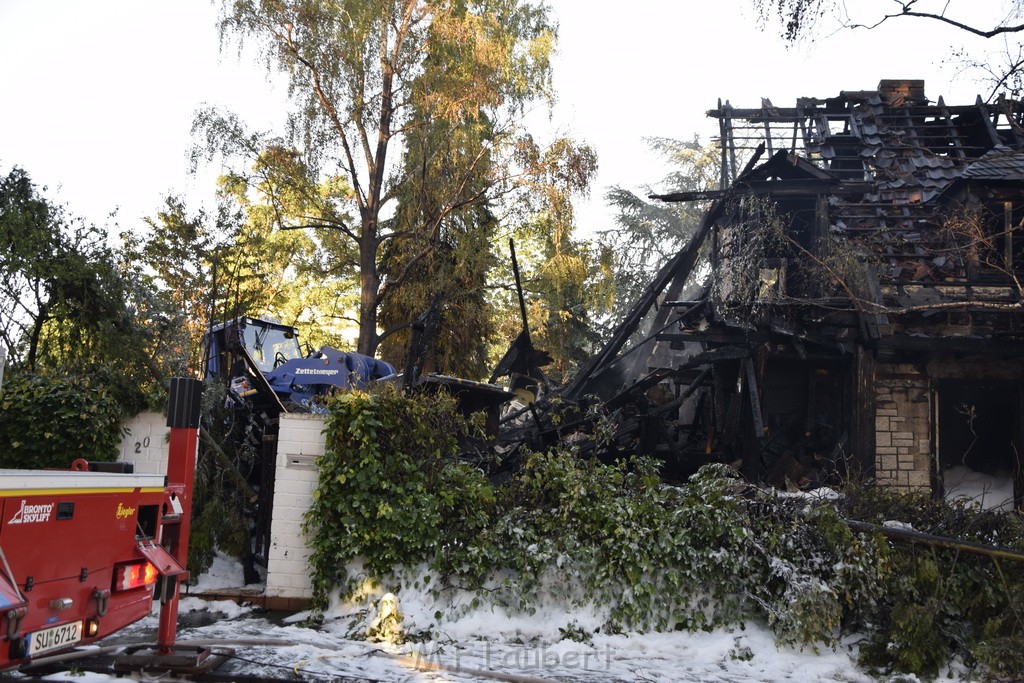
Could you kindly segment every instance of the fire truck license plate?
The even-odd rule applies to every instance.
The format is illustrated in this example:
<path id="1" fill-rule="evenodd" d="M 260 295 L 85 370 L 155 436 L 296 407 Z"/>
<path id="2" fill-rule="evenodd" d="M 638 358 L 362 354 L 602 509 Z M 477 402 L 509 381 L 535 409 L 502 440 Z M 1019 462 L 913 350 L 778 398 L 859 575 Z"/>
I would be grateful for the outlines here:
<path id="1" fill-rule="evenodd" d="M 49 628 L 31 634 L 29 644 L 28 655 L 32 656 L 74 645 L 82 640 L 82 622 L 78 621 Z"/>

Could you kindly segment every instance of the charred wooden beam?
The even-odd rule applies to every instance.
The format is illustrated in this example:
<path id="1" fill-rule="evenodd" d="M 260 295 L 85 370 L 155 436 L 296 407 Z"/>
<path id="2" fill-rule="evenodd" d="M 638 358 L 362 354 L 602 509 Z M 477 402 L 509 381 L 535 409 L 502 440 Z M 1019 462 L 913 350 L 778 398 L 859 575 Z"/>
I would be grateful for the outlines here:
<path id="1" fill-rule="evenodd" d="M 659 368 L 649 374 L 628 387 L 609 400 L 605 404 L 605 408 L 609 410 L 614 410 L 626 404 L 632 400 L 637 396 L 663 381 L 672 377 L 676 374 L 679 370 L 667 368 Z"/>
<path id="2" fill-rule="evenodd" d="M 648 376 L 627 388 L 611 399 L 605 405 L 606 410 L 614 410 L 628 403 L 633 397 L 666 379 L 677 377 L 689 370 L 689 366 L 672 369 L 663 368 L 652 372 Z M 668 405 L 678 405 L 693 394 L 711 375 L 711 367 L 706 367 L 692 380 L 685 391 Z"/>
<path id="3" fill-rule="evenodd" d="M 923 543 L 927 545 L 1000 559 L 1024 562 L 1024 551 L 941 536 L 900 528 L 882 526 L 854 520 L 846 520 L 847 524 L 852 530 L 869 533 L 879 533 L 889 539 L 911 543 Z"/>
<path id="4" fill-rule="evenodd" d="M 674 343 L 696 342 L 713 343 L 720 343 L 737 345 L 768 342 L 774 337 L 770 333 L 753 331 L 747 332 L 714 332 L 692 331 L 682 331 L 682 332 L 658 334 L 656 338 L 660 341 L 666 341 Z"/>
<path id="5" fill-rule="evenodd" d="M 703 300 L 691 301 L 678 300 L 680 301 L 665 301 L 660 305 L 663 307 L 673 307 L 680 308 L 678 307 L 691 308 L 704 305 L 707 302 Z"/>
<path id="6" fill-rule="evenodd" d="M 957 337 L 953 336 L 917 337 L 895 335 L 878 339 L 874 346 L 880 351 L 920 351 L 977 354 L 982 353 L 989 356 L 1017 356 L 1024 353 L 1024 340 L 1007 340 L 990 337 Z"/>
<path id="7" fill-rule="evenodd" d="M 612 360 L 636 329 L 642 318 L 654 304 L 661 293 L 674 279 L 688 277 L 696 263 L 702 246 L 718 213 L 713 210 L 706 214 L 699 228 L 687 245 L 674 256 L 659 272 L 619 325 L 609 341 L 570 381 L 559 394 L 563 397 L 572 400 L 576 399 L 588 380 L 600 369 Z"/>
<path id="8" fill-rule="evenodd" d="M 721 106 L 716 109 L 706 111 L 706 116 L 712 118 L 722 118 L 726 116 L 734 120 L 742 120 L 760 124 L 764 120 L 785 123 L 801 122 L 813 117 L 824 116 L 833 121 L 844 121 L 850 117 L 850 110 L 846 109 L 828 110 L 821 107 L 828 106 L 827 101 L 816 98 L 800 98 L 798 107 L 783 107 L 773 106 L 767 111 L 763 108 L 734 108 L 728 104 L 728 110 Z M 906 106 L 900 107 L 915 115 L 930 115 L 935 116 L 939 113 L 958 114 L 972 114 L 978 112 L 978 104 L 973 105 L 934 105 Z M 872 91 L 866 91 L 867 95 L 876 94 Z M 935 127 L 941 127 L 941 123 L 935 123 Z"/>
<path id="9" fill-rule="evenodd" d="M 757 380 L 752 360 L 749 356 L 744 359 L 743 367 L 745 374 L 746 386 L 750 403 L 754 426 L 755 436 L 758 440 L 763 439 L 765 434 L 763 418 Z"/>
<path id="10" fill-rule="evenodd" d="M 692 367 L 729 360 L 733 360 L 746 358 L 751 354 L 751 349 L 739 346 L 726 346 L 720 348 L 709 350 L 696 355 L 678 367 Z"/>
<path id="11" fill-rule="evenodd" d="M 871 264 L 865 264 L 862 271 L 867 299 L 878 308 L 884 305 L 883 295 L 876 270 Z M 880 339 L 880 328 L 889 324 L 888 317 L 883 314 L 862 313 L 862 321 L 868 339 L 875 340 Z"/>
<path id="12" fill-rule="evenodd" d="M 740 364 L 737 377 L 730 389 L 723 436 L 726 445 L 732 448 L 739 442 L 740 432 L 739 425 L 742 411 L 743 397 L 741 391 L 744 372 L 743 364 Z"/>
<path id="13" fill-rule="evenodd" d="M 722 198 L 730 192 L 739 191 L 757 195 L 796 196 L 823 194 L 846 195 L 862 195 L 876 189 L 873 183 L 858 181 L 845 181 L 835 178 L 809 178 L 807 179 L 789 179 L 765 181 L 739 181 L 727 190 L 710 190 L 677 192 L 658 195 L 650 195 L 649 198 L 670 202 L 687 202 Z"/>
<path id="14" fill-rule="evenodd" d="M 658 340 L 678 344 L 697 342 L 711 344 L 723 344 L 740 347 L 766 343 L 792 343 L 801 357 L 811 355 L 818 356 L 822 354 L 808 354 L 804 345 L 809 344 L 824 350 L 827 355 L 836 354 L 845 354 L 846 350 L 837 340 L 839 330 L 844 329 L 833 325 L 835 329 L 831 335 L 824 333 L 814 334 L 789 332 L 777 329 L 771 331 L 739 330 L 733 332 L 721 331 L 710 332 L 690 330 L 672 333 L 661 333 L 656 336 Z"/>
<path id="15" fill-rule="evenodd" d="M 659 414 L 663 414 L 679 406 L 689 398 L 700 388 L 705 385 L 705 382 L 712 377 L 712 369 L 708 367 L 701 371 L 699 375 L 689 384 L 684 392 L 676 399 L 658 409 Z"/>

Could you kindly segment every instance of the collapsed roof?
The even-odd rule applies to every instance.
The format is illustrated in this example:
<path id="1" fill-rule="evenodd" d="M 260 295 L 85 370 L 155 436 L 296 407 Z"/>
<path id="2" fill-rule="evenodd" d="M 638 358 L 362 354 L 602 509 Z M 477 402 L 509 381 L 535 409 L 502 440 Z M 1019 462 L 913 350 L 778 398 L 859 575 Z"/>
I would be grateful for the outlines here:
<path id="1" fill-rule="evenodd" d="M 759 109 L 737 109 L 727 103 L 707 113 L 720 121 L 723 188 L 713 193 L 675 193 L 657 196 L 666 202 L 713 198 L 717 201 L 707 220 L 720 224 L 721 204 L 730 196 L 768 196 L 787 216 L 787 232 L 796 241 L 798 259 L 823 259 L 839 245 L 864 265 L 863 283 L 844 282 L 857 290 L 858 304 L 879 314 L 967 303 L 994 311 L 1020 312 L 1021 291 L 1014 274 L 1024 257 L 1024 239 L 1014 234 L 1023 221 L 1020 181 L 1024 178 L 1024 109 L 1019 101 L 1003 99 L 988 105 L 979 99 L 972 105 L 951 106 L 925 98 L 923 81 L 882 81 L 876 91 L 845 91 L 833 99 L 800 98 L 794 108 L 778 108 L 764 98 Z M 964 235 L 968 211 L 972 211 L 984 230 L 976 235 Z M 721 266 L 724 255 L 720 236 L 712 255 L 713 267 Z M 805 289 L 798 297 L 804 304 L 812 297 Z M 738 161 L 748 159 L 745 170 L 738 170 Z M 950 229 L 951 222 L 959 226 L 959 234 Z M 874 322 L 887 325 L 884 315 Z"/>
<path id="2" fill-rule="evenodd" d="M 596 394 L 607 412 L 633 407 L 629 417 L 620 421 L 616 438 L 625 453 L 639 441 L 644 451 L 661 438 L 661 448 L 713 456 L 740 419 L 721 397 L 743 385 L 754 435 L 771 434 L 759 403 L 765 380 L 784 383 L 787 368 L 765 371 L 765 353 L 784 362 L 818 362 L 801 393 L 808 407 L 817 395 L 855 384 L 862 352 L 893 361 L 918 352 L 989 354 L 993 357 L 1024 357 L 1023 290 L 1019 276 L 1024 263 L 1024 105 L 1011 99 L 954 106 L 926 99 L 923 81 L 882 81 L 875 91 L 844 91 L 834 98 L 800 98 L 794 107 L 778 107 L 763 98 L 759 108 L 739 109 L 726 102 L 707 114 L 720 122 L 721 189 L 654 196 L 663 201 L 711 200 L 710 208 L 687 246 L 666 262 L 602 348 L 557 395 L 572 402 Z M 869 420 L 851 416 L 859 399 L 835 397 L 834 412 L 801 407 L 808 436 L 815 421 L 832 425 L 821 449 L 836 451 L 846 447 L 851 431 Z M 684 285 L 708 274 L 700 296 L 683 299 Z M 670 395 L 650 403 L 650 392 L 660 385 L 671 387 Z M 535 414 L 536 432 L 564 433 L 566 428 L 551 429 Z M 706 393 L 716 405 L 685 408 Z M 664 426 L 675 418 L 675 433 L 666 439 Z"/>

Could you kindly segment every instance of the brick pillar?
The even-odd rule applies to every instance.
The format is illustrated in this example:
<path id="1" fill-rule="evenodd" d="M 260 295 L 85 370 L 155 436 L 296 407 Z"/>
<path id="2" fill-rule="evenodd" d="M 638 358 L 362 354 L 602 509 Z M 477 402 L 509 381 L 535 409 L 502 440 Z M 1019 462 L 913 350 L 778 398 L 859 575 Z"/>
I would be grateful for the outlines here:
<path id="1" fill-rule="evenodd" d="M 879 373 L 875 391 L 875 452 L 876 480 L 879 485 L 893 487 L 903 491 L 929 491 L 931 486 L 931 392 L 927 378 L 911 366 L 896 366 Z"/>

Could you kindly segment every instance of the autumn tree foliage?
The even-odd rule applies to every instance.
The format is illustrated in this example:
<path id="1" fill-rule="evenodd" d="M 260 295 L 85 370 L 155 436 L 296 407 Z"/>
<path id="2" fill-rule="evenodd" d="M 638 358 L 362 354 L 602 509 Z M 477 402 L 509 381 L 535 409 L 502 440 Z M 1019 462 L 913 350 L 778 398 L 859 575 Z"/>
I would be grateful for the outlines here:
<path id="1" fill-rule="evenodd" d="M 263 177 L 236 171 L 237 199 L 256 192 L 278 230 L 303 229 L 329 256 L 332 275 L 352 282 L 352 323 L 358 327 L 357 351 L 373 355 L 383 339 L 382 333 L 427 307 L 435 291 L 443 291 L 452 311 L 476 338 L 448 341 L 463 348 L 480 348 L 487 333 L 490 299 L 481 293 L 496 258 L 492 251 L 498 231 L 516 227 L 505 221 L 507 207 L 521 197 L 539 173 L 515 160 L 515 153 L 524 137 L 522 118 L 528 108 L 552 101 L 550 60 L 557 30 L 544 5 L 521 0 L 435 2 L 420 0 L 350 0 L 339 2 L 249 0 L 223 3 L 221 29 L 226 40 L 261 46 L 269 66 L 286 74 L 294 109 L 285 138 L 253 135 L 225 112 L 202 111 L 195 123 L 207 152 L 219 152 L 249 168 L 267 162 Z"/>

